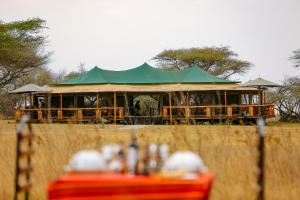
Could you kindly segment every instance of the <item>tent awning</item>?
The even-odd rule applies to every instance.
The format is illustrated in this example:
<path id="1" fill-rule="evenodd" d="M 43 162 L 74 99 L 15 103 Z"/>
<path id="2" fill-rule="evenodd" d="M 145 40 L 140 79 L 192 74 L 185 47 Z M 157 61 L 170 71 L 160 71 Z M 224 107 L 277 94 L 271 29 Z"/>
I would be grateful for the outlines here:
<path id="1" fill-rule="evenodd" d="M 160 85 L 162 84 L 141 85 L 121 84 L 101 84 L 103 85 L 97 84 L 99 85 L 77 85 L 61 86 L 57 86 L 51 87 L 51 93 L 84 93 L 107 92 L 164 92 L 187 91 L 213 91 L 220 90 L 241 91 L 257 91 L 257 88 L 249 87 L 242 87 L 237 84 L 166 84 Z"/>

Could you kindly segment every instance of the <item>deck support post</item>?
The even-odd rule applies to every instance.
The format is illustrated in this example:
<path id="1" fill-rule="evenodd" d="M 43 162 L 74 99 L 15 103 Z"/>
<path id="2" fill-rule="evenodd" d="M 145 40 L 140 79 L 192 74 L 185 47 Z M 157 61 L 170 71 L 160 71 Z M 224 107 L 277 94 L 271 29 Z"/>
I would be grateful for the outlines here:
<path id="1" fill-rule="evenodd" d="M 48 111 L 47 116 L 48 122 L 51 122 L 51 93 L 48 93 L 48 98 L 47 96 L 48 100 L 47 98 L 48 102 L 47 101 L 48 105 L 48 107 L 47 105 Z"/>
<path id="2" fill-rule="evenodd" d="M 171 92 L 169 92 L 169 105 L 170 113 L 169 117 L 170 121 L 170 125 L 172 125 L 172 98 L 171 100 L 172 96 L 171 98 Z"/>
<path id="3" fill-rule="evenodd" d="M 114 124 L 116 124 L 117 118 L 117 112 L 116 114 L 117 110 L 117 106 L 116 103 L 117 105 L 116 92 L 114 92 Z"/>
<path id="4" fill-rule="evenodd" d="M 62 94 L 60 94 L 60 110 L 58 112 L 58 118 L 60 121 L 63 117 L 62 108 Z"/>
<path id="5" fill-rule="evenodd" d="M 96 116 L 96 120 L 99 120 L 101 117 L 101 110 L 99 108 L 99 94 L 97 91 L 96 96 L 96 110 L 95 114 Z"/>

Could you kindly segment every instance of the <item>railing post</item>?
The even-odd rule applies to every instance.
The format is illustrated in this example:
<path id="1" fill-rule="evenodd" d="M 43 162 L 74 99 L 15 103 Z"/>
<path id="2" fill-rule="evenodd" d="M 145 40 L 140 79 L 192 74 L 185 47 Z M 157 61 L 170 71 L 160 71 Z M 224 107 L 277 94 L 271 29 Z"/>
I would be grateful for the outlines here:
<path id="1" fill-rule="evenodd" d="M 17 122 L 20 121 L 21 115 L 21 111 L 20 110 L 16 110 L 15 113 L 15 119 Z"/>
<path id="2" fill-rule="evenodd" d="M 42 110 L 38 110 L 38 120 L 40 123 L 43 119 L 43 111 Z"/>
<path id="3" fill-rule="evenodd" d="M 96 119 L 98 119 L 98 121 L 101 117 L 101 111 L 98 107 L 98 109 L 96 109 Z"/>
<path id="4" fill-rule="evenodd" d="M 124 115 L 124 108 L 122 107 L 120 107 L 118 108 L 119 112 L 119 118 L 122 119 L 123 119 Z"/>
<path id="5" fill-rule="evenodd" d="M 62 110 L 58 110 L 57 112 L 58 120 L 61 120 L 63 117 Z"/>
<path id="6" fill-rule="evenodd" d="M 206 116 L 210 118 L 211 118 L 211 109 L 212 108 L 208 107 L 206 109 Z"/>
<path id="7" fill-rule="evenodd" d="M 249 111 L 249 117 L 253 117 L 253 113 L 254 115 L 253 110 L 253 106 L 250 106 L 248 107 Z"/>
<path id="8" fill-rule="evenodd" d="M 82 120 L 83 118 L 83 113 L 81 109 L 78 109 L 77 114 L 77 118 L 78 120 Z"/>
<path id="9" fill-rule="evenodd" d="M 232 106 L 227 106 L 227 117 L 231 118 L 232 116 Z"/>

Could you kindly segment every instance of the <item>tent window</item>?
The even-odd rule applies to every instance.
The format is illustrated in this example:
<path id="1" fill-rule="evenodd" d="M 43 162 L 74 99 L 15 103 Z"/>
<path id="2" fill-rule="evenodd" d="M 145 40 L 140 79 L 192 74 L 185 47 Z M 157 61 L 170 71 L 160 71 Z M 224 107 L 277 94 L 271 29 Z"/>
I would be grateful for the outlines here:
<path id="1" fill-rule="evenodd" d="M 241 94 L 241 104 L 244 105 L 248 105 L 249 103 L 249 94 Z"/>
<path id="2" fill-rule="evenodd" d="M 259 95 L 256 94 L 252 96 L 252 104 L 254 105 L 258 105 L 259 103 Z"/>

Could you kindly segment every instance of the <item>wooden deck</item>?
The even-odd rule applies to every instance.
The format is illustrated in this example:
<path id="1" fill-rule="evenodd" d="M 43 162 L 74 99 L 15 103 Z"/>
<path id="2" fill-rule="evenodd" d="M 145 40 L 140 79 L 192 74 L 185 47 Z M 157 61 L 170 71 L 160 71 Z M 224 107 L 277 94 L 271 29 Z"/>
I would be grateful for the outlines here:
<path id="1" fill-rule="evenodd" d="M 164 106 L 159 110 L 160 115 L 142 116 L 134 116 L 130 115 L 128 110 L 123 107 L 112 107 L 90 108 L 54 108 L 32 109 L 16 109 L 16 120 L 18 121 L 22 115 L 26 113 L 30 114 L 32 122 L 66 122 L 70 121 L 75 122 L 113 123 L 134 124 L 138 120 L 143 121 L 147 120 L 151 123 L 156 123 L 161 124 L 166 123 L 171 124 L 185 121 L 188 123 L 193 120 L 208 120 L 229 120 L 250 119 L 254 120 L 258 118 L 270 118 L 275 117 L 274 105 L 266 105 L 235 105 L 195 106 Z"/>

